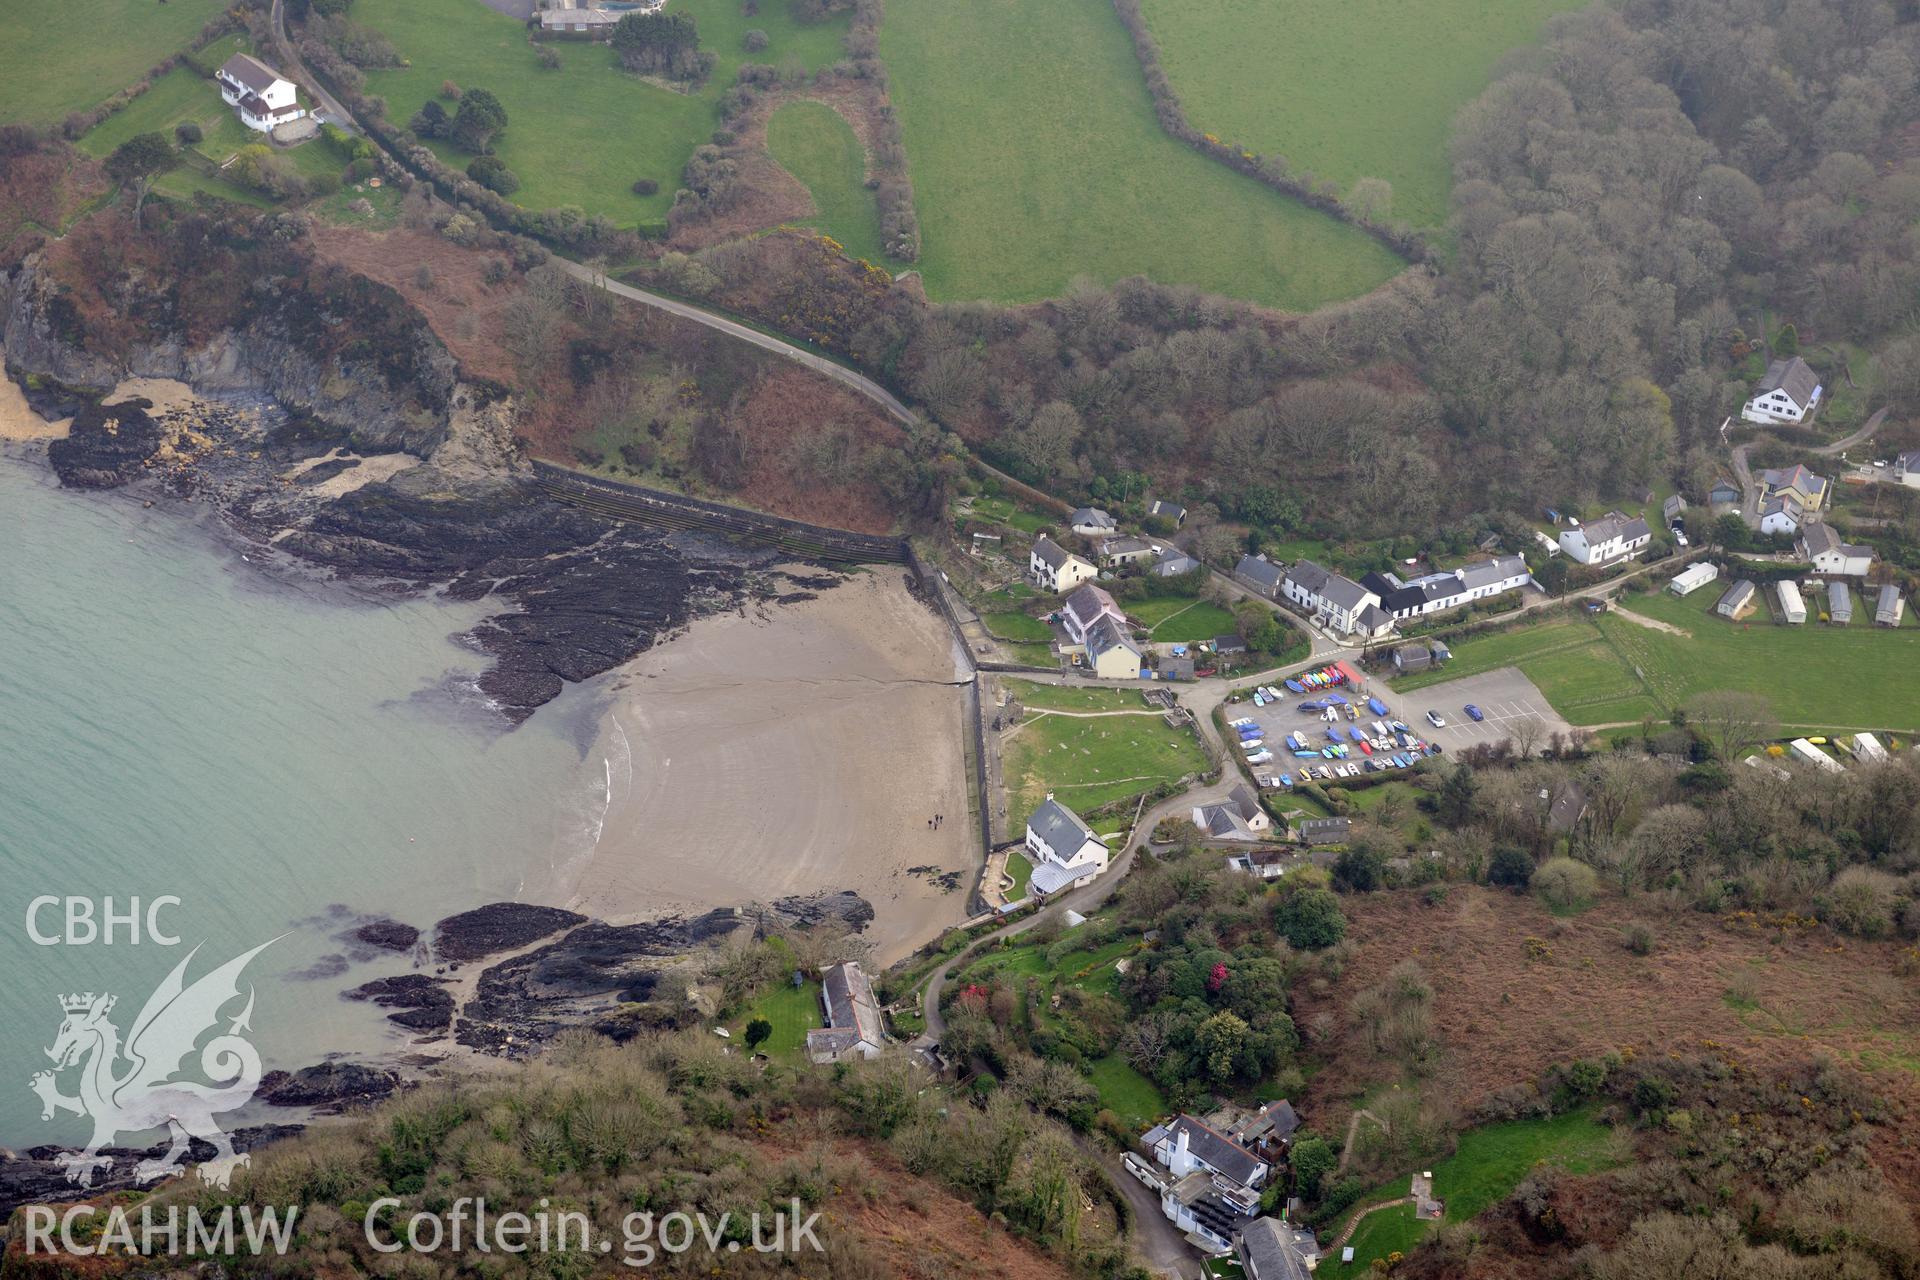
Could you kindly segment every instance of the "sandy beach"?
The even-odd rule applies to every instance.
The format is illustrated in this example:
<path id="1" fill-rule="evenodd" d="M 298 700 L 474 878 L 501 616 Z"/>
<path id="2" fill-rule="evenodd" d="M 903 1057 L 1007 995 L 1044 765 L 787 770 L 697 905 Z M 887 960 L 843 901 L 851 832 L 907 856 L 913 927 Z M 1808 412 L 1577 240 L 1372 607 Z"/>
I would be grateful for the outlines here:
<path id="1" fill-rule="evenodd" d="M 968 816 L 964 748 L 965 695 L 951 635 L 942 619 L 906 591 L 904 570 L 881 567 L 801 602 L 705 620 L 623 668 L 599 745 L 612 792 L 594 851 L 556 874 L 541 897 L 611 920 L 623 921 L 828 890 L 853 889 L 872 903 L 878 916 L 866 932 L 879 964 L 892 963 L 964 916 L 979 862 L 976 831 Z M 943 890 L 933 879 L 954 872 L 958 887 Z"/>
<path id="2" fill-rule="evenodd" d="M 20 442 L 63 438 L 68 433 L 69 421 L 48 422 L 32 411 L 22 390 L 11 378 L 0 373 L 0 441 Z"/>

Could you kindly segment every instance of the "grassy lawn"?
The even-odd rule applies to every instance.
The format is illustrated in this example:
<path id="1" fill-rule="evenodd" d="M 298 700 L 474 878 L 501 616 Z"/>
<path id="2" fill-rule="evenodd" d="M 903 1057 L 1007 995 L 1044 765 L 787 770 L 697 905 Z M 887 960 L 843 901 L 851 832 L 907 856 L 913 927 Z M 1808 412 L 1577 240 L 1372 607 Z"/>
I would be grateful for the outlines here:
<path id="1" fill-rule="evenodd" d="M 1168 1112 L 1167 1103 L 1158 1086 L 1117 1055 L 1109 1055 L 1089 1063 L 1088 1076 L 1099 1092 L 1102 1106 L 1115 1112 L 1130 1128 L 1143 1131 Z"/>
<path id="2" fill-rule="evenodd" d="M 1421 227 L 1440 227 L 1447 220 L 1450 183 L 1448 142 L 1455 113 L 1488 85 L 1495 64 L 1507 50 L 1535 41 L 1547 16 L 1579 6 L 1579 0 L 1513 0 L 1500 4 L 1445 0 L 1412 8 L 1391 0 L 1293 0 L 1282 9 L 1262 0 L 1144 0 L 1143 8 L 1166 69 L 1195 126 L 1259 153 L 1285 155 L 1293 167 L 1348 187 L 1358 177 L 1384 178 L 1394 187 L 1391 214 Z"/>
<path id="3" fill-rule="evenodd" d="M 752 59 L 777 65 L 790 58 L 811 71 L 840 57 L 846 19 L 805 26 L 795 23 L 786 4 L 767 3 L 751 20 L 742 14 L 739 0 L 676 0 L 675 10 L 695 16 L 704 46 L 718 56 L 715 71 L 703 89 L 686 95 L 621 72 L 615 53 L 607 45 L 570 41 L 550 41 L 564 63 L 558 71 L 541 70 L 522 24 L 473 0 L 361 0 L 352 9 L 355 20 L 386 33 L 412 66 L 369 73 L 367 91 L 387 98 L 390 118 L 403 125 L 449 78 L 463 88 L 485 87 L 498 95 L 509 116 L 509 126 L 496 145 L 497 154 L 523 183 L 514 200 L 528 209 L 572 205 L 627 225 L 664 217 L 693 148 L 706 141 L 718 123 L 716 104 L 747 56 L 741 45 L 747 29 L 764 29 L 772 43 Z M 649 177 L 661 185 L 657 195 L 642 198 L 630 192 L 633 181 Z M 439 141 L 432 145 L 443 158 L 463 168 L 470 157 Z"/>
<path id="4" fill-rule="evenodd" d="M 1172 614 L 1152 627 L 1150 637 L 1156 643 L 1191 643 L 1235 632 L 1235 622 L 1231 613 L 1216 605 L 1206 602 L 1196 602 L 1189 607 Z"/>
<path id="5" fill-rule="evenodd" d="M 745 1026 L 756 1018 L 765 1018 L 773 1028 L 771 1035 L 759 1049 L 773 1058 L 795 1062 L 805 1061 L 805 1037 L 807 1031 L 824 1025 L 820 1010 L 820 988 L 817 982 L 808 981 L 796 988 L 788 977 L 764 993 L 729 1030 L 744 1045 Z"/>
<path id="6" fill-rule="evenodd" d="M 0 7 L 0 121 L 52 125 L 71 112 L 88 109 L 127 87 L 168 54 L 184 50 L 202 27 L 226 8 L 225 0 L 172 0 L 164 5 L 151 0 L 102 0 L 79 11 L 64 0 L 9 0 Z"/>
<path id="7" fill-rule="evenodd" d="M 1119 710 L 1142 711 L 1147 709 L 1140 692 L 1130 689 L 1110 689 L 1095 687 L 1057 686 L 1010 678 L 1004 682 L 1009 693 L 1027 708 L 1075 711 L 1110 711 Z"/>
<path id="8" fill-rule="evenodd" d="M 151 89 L 123 110 L 112 115 L 81 138 L 77 145 L 90 155 L 104 158 L 122 143 L 139 134 L 158 131 L 172 140 L 174 126 L 190 119 L 209 129 L 217 125 L 221 116 L 233 117 L 232 109 L 225 105 L 214 82 L 182 64 L 155 81 Z M 250 49 L 250 41 L 241 33 L 221 38 L 201 52 L 200 59 L 215 66 L 235 53 Z"/>
<path id="9" fill-rule="evenodd" d="M 1046 623 L 1028 614 L 1016 611 L 1002 611 L 982 615 L 982 620 L 991 634 L 999 640 L 1027 643 L 1047 644 L 1051 638 L 1051 630 Z"/>
<path id="10" fill-rule="evenodd" d="M 848 122 L 835 110 L 819 102 L 801 101 L 782 106 L 768 121 L 767 146 L 774 158 L 807 188 L 820 213 L 809 223 L 840 243 L 850 256 L 873 262 L 883 262 L 879 216 L 872 194 L 865 188 L 865 152 Z"/>
<path id="11" fill-rule="evenodd" d="M 1007 648 L 1013 661 L 1026 666 L 1047 668 L 1059 666 L 1060 660 L 1053 652 L 1049 643 L 1008 643 Z"/>
<path id="12" fill-rule="evenodd" d="M 1007 740 L 1004 756 L 1004 779 L 1010 793 L 1009 816 L 1016 831 L 1049 792 L 1082 815 L 1103 805 L 1137 795 L 1160 783 L 1205 771 L 1209 762 L 1191 730 L 1174 730 L 1152 716 L 1080 717 L 1042 715 L 1026 723 Z"/>
<path id="13" fill-rule="evenodd" d="M 1537 1164 L 1551 1164 L 1575 1173 L 1595 1172 L 1624 1162 L 1627 1148 L 1622 1135 L 1595 1122 L 1586 1111 L 1545 1119 L 1522 1121 L 1473 1129 L 1461 1135 L 1456 1153 L 1429 1166 L 1434 1175 L 1434 1193 L 1445 1203 L 1445 1223 L 1470 1221 L 1510 1192 Z M 1340 1265 L 1337 1253 L 1324 1261 L 1318 1274 L 1337 1280 L 1370 1274 L 1371 1261 L 1394 1251 L 1408 1252 L 1433 1224 L 1415 1219 L 1411 1204 L 1368 1215 L 1349 1242 L 1356 1252 L 1353 1264 Z M 1370 1204 L 1408 1194 L 1408 1181 L 1403 1178 L 1382 1186 L 1366 1199 Z"/>
<path id="14" fill-rule="evenodd" d="M 156 194 L 187 200 L 201 194 L 232 202 L 260 208 L 270 208 L 273 202 L 259 193 L 185 166 L 181 166 L 160 176 L 152 187 Z"/>
<path id="15" fill-rule="evenodd" d="M 1403 264 L 1369 236 L 1285 198 L 1189 149 L 1160 130 L 1130 41 L 1106 0 L 969 0 L 893 0 L 880 36 L 912 164 L 925 243 L 920 267 L 932 298 L 1028 301 L 1057 295 L 1080 275 L 1106 283 L 1137 273 L 1299 311 L 1363 293 L 1395 274 Z"/>
<path id="16" fill-rule="evenodd" d="M 1033 533 L 1057 523 L 1055 519 L 1017 506 L 1007 498 L 982 496 L 972 499 L 972 511 L 978 518 L 994 521 L 1027 533 Z"/>
<path id="17" fill-rule="evenodd" d="M 1013 882 L 1012 888 L 1007 892 L 1007 900 L 1014 903 L 1027 897 L 1028 886 L 1033 869 L 1030 860 L 1024 855 L 1018 852 L 1009 853 L 1007 864 L 1007 871 Z"/>
<path id="18" fill-rule="evenodd" d="M 1700 693 L 1723 688 L 1766 695 L 1784 725 L 1803 728 L 1880 728 L 1911 732 L 1920 726 L 1920 690 L 1899 676 L 1920 661 L 1920 628 L 1772 626 L 1763 610 L 1743 623 L 1730 623 L 1711 612 L 1721 592 L 1712 585 L 1683 598 L 1660 592 L 1629 597 L 1622 603 L 1630 611 L 1682 628 L 1685 637 L 1651 629 L 1615 615 L 1551 623 L 1458 642 L 1449 666 L 1394 682 L 1396 690 L 1426 687 L 1446 679 L 1511 665 L 1520 667 L 1570 723 L 1591 725 L 1636 720 L 1647 714 L 1662 718 Z"/>

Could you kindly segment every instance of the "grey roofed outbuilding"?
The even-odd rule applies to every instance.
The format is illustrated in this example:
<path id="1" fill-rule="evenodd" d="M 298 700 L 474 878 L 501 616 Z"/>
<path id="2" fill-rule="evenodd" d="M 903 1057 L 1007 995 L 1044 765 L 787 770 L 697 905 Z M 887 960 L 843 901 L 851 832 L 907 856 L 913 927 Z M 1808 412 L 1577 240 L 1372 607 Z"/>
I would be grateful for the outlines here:
<path id="1" fill-rule="evenodd" d="M 1688 505 L 1684 497 L 1675 493 L 1664 500 L 1662 508 L 1663 519 L 1670 523 L 1674 519 L 1686 511 Z"/>
<path id="2" fill-rule="evenodd" d="M 1797 405 L 1805 406 L 1811 403 L 1814 391 L 1819 387 L 1819 378 L 1803 358 L 1795 356 L 1789 359 L 1776 359 L 1771 361 L 1755 392 L 1756 397 L 1768 394 L 1776 390 L 1784 391 Z"/>
<path id="3" fill-rule="evenodd" d="M 1108 539 L 1101 545 L 1101 554 L 1110 557 L 1133 554 L 1153 550 L 1153 545 L 1144 539 L 1131 536 L 1123 536 Z"/>
<path id="4" fill-rule="evenodd" d="M 1309 845 L 1339 843 L 1348 837 L 1351 823 L 1349 818 L 1307 819 L 1299 824 L 1299 837 Z"/>
<path id="5" fill-rule="evenodd" d="M 1187 1135 L 1189 1152 L 1220 1174 L 1244 1186 L 1249 1185 L 1259 1174 L 1265 1163 L 1253 1154 L 1192 1116 L 1182 1114 L 1166 1127 L 1166 1139 L 1176 1143 L 1182 1131 Z"/>
<path id="6" fill-rule="evenodd" d="M 1152 571 L 1156 575 L 1166 577 L 1176 576 L 1201 568 L 1199 561 L 1177 549 L 1169 548 L 1153 564 Z"/>
<path id="7" fill-rule="evenodd" d="M 1187 512 L 1184 506 L 1163 500 L 1156 500 L 1150 505 L 1149 515 L 1171 519 L 1177 525 L 1184 521 Z"/>
<path id="8" fill-rule="evenodd" d="M 1033 554 L 1051 568 L 1056 569 L 1064 566 L 1071 554 L 1044 533 L 1037 537 L 1033 547 Z"/>
<path id="9" fill-rule="evenodd" d="M 1044 843 L 1061 857 L 1070 859 L 1090 840 L 1096 839 L 1089 826 L 1070 810 L 1049 796 L 1034 812 L 1026 824 Z"/>
<path id="10" fill-rule="evenodd" d="M 1069 518 L 1070 525 L 1076 528 L 1084 526 L 1106 529 L 1113 529 L 1117 527 L 1114 518 L 1103 509 L 1085 507 L 1074 510 Z"/>
<path id="11" fill-rule="evenodd" d="M 1287 573 L 1281 566 L 1260 556 L 1247 555 L 1240 560 L 1233 571 L 1235 576 L 1259 585 L 1262 590 L 1270 594 L 1277 591 Z"/>
<path id="12" fill-rule="evenodd" d="M 1250 1280 L 1309 1280 L 1310 1273 L 1305 1261 L 1294 1245 L 1291 1234 L 1283 1223 L 1271 1217 L 1261 1217 L 1246 1225 L 1241 1232 L 1238 1250 L 1243 1268 Z"/>
<path id="13" fill-rule="evenodd" d="M 219 73 L 257 93 L 263 93 L 283 77 L 261 61 L 246 53 L 235 53 L 221 67 Z"/>

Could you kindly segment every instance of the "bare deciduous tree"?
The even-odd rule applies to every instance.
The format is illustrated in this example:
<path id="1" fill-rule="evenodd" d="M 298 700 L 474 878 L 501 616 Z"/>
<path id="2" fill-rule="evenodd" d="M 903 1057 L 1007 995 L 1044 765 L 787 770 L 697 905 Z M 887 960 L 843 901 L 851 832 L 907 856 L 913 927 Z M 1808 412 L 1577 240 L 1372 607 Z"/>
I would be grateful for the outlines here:
<path id="1" fill-rule="evenodd" d="M 1778 725 L 1771 703 L 1761 695 L 1731 690 L 1721 690 L 1700 694 L 1687 708 L 1688 718 L 1708 739 L 1723 761 L 1731 762 L 1778 734 Z"/>

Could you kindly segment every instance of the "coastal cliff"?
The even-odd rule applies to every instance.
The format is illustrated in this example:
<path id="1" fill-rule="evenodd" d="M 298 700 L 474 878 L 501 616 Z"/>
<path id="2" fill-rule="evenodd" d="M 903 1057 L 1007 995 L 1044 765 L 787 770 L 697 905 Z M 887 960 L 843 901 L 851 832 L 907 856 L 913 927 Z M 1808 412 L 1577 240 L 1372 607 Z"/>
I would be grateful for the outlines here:
<path id="1" fill-rule="evenodd" d="M 478 686 L 515 723 L 573 682 L 610 670 L 702 613 L 738 605 L 767 554 L 609 520 L 551 501 L 537 489 L 515 443 L 516 404 L 497 384 L 467 378 L 421 316 L 392 288 L 314 260 L 296 231 L 278 218 L 195 215 L 156 232 L 113 239 L 87 228 L 33 252 L 0 278 L 0 355 L 39 413 L 73 420 L 47 458 L 67 487 L 105 489 L 134 485 L 216 508 L 228 526 L 259 546 L 340 575 L 416 591 L 443 587 L 460 599 L 499 599 L 501 609 L 469 634 L 473 645 L 493 659 Z M 175 383 L 192 389 L 192 397 L 164 394 Z"/>

